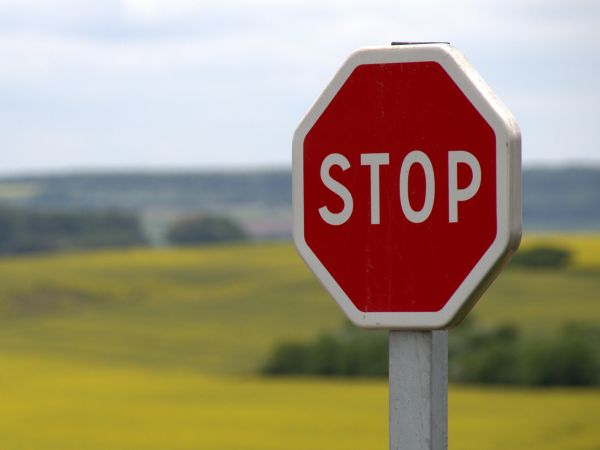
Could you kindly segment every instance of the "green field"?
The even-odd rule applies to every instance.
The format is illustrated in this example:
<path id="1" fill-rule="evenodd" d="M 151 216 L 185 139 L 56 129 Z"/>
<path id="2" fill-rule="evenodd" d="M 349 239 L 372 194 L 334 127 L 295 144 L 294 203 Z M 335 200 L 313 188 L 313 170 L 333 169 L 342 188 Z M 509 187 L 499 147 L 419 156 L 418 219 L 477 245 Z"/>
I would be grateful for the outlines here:
<path id="1" fill-rule="evenodd" d="M 270 380 L 253 375 L 274 344 L 283 339 L 310 339 L 318 332 L 337 329 L 344 319 L 333 301 L 325 294 L 288 243 L 185 249 L 111 251 L 0 259 L 0 441 L 6 449 L 165 449 L 386 448 L 387 389 L 384 381 Z M 600 449 L 600 433 L 596 423 L 600 412 L 600 390 L 537 390 L 452 387 L 450 401 L 450 448 L 479 449 Z M 568 322 L 597 323 L 600 316 L 600 237 L 591 235 L 549 236 L 526 238 L 524 247 L 550 242 L 573 250 L 574 262 L 567 270 L 507 269 L 472 312 L 481 323 L 514 322 L 529 333 L 545 334 Z"/>

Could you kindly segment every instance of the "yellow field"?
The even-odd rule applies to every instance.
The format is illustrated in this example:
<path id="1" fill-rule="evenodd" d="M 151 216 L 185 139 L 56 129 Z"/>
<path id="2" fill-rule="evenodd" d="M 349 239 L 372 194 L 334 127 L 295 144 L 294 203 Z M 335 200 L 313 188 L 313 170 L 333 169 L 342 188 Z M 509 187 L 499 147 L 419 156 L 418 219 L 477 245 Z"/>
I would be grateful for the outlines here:
<path id="1" fill-rule="evenodd" d="M 287 243 L 159 250 L 141 249 L 79 253 L 0 259 L 0 348 L 10 352 L 88 360 L 110 363 L 136 364 L 151 367 L 176 367 L 217 374 L 253 373 L 276 343 L 282 340 L 308 340 L 323 331 L 335 330 L 344 322 L 344 316 Z M 567 270 L 505 270 L 470 314 L 479 321 L 493 323 L 514 322 L 528 332 L 553 330 L 568 322 L 599 322 L 600 312 L 600 236 L 552 236 L 575 251 L 575 265 Z M 550 237 L 525 238 L 525 246 L 538 238 L 547 241 Z"/>
<path id="2" fill-rule="evenodd" d="M 578 234 L 553 233 L 542 234 L 526 235 L 522 243 L 521 248 L 530 248 L 536 246 L 547 246 L 563 248 L 572 251 L 574 268 L 583 269 L 600 269 L 600 236 L 597 234 L 582 233 Z"/>
<path id="3" fill-rule="evenodd" d="M 311 380 L 279 380 L 258 378 L 255 371 L 274 345 L 284 339 L 310 339 L 323 330 L 336 330 L 343 321 L 342 315 L 286 242 L 187 249 L 108 251 L 0 259 L 0 450 L 195 449 L 235 450 L 304 449 L 387 449 L 387 386 L 385 381 Z M 600 450 L 600 390 L 499 389 L 451 386 L 450 399 L 450 448 L 472 450 Z M 587 235 L 526 237 L 524 246 L 549 243 L 573 249 L 574 265 L 566 270 L 506 270 L 472 312 L 480 321 L 494 323 L 512 321 L 530 332 L 553 330 L 570 321 L 597 323 L 600 317 L 600 236 Z"/>
<path id="4" fill-rule="evenodd" d="M 120 450 L 236 449 L 255 450 L 355 450 L 387 448 L 387 387 L 385 381 L 303 380 L 273 380 L 233 377 L 218 378 L 181 371 L 154 371 L 68 363 L 63 361 L 16 357 L 1 357 L 0 448 L 26 450 L 54 449 L 59 450 L 101 449 Z M 450 392 L 450 448 L 472 450 L 590 450 L 600 448 L 600 428 L 597 423 L 600 410 L 600 390 L 533 390 L 468 388 L 452 386 Z"/>

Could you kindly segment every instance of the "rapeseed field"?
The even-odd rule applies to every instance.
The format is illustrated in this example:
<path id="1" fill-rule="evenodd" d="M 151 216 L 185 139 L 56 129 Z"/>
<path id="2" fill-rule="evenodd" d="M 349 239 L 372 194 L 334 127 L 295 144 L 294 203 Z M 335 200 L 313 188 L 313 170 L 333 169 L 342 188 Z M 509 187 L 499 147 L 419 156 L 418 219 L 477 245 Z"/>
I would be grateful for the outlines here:
<path id="1" fill-rule="evenodd" d="M 257 450 L 350 450 L 387 448 L 387 386 L 385 381 L 272 379 L 233 376 L 221 377 L 203 375 L 183 370 L 151 370 L 134 367 L 98 365 L 41 357 L 1 356 L 0 447 L 8 449 L 37 450 L 43 449 L 62 450 L 177 450 L 181 449 L 228 450 L 236 449 Z M 597 449 L 600 442 L 600 429 L 597 425 L 600 397 L 600 390 L 553 390 L 503 389 L 451 386 L 449 396 L 449 448 L 475 450 L 567 450 Z"/>
<path id="2" fill-rule="evenodd" d="M 0 449 L 42 450 L 47 449 L 346 449 L 387 448 L 387 385 L 384 381 L 259 378 L 255 372 L 274 345 L 284 339 L 306 340 L 323 331 L 337 329 L 344 320 L 335 303 L 322 290 L 287 242 L 181 249 L 141 249 L 0 258 Z M 592 389 L 516 389 L 452 386 L 450 392 L 450 449 L 600 449 L 600 391 Z M 567 269 L 509 269 L 504 272 L 472 312 L 478 321 L 494 324 L 510 321 L 531 334 L 549 332 L 569 322 L 597 323 L 600 316 L 600 237 L 592 235 L 544 235 L 525 238 L 524 247 L 549 243 L 573 250 L 573 262 Z"/>

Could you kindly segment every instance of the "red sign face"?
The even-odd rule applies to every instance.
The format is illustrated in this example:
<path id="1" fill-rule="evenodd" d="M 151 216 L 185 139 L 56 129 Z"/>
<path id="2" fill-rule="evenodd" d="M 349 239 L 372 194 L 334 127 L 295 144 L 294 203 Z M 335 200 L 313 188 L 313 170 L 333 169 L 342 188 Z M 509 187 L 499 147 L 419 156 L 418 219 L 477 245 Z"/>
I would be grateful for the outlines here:
<path id="1" fill-rule="evenodd" d="M 514 215 L 520 213 L 514 199 L 515 159 L 519 157 L 518 132 L 503 126 L 503 117 L 498 118 L 496 108 L 482 92 L 479 78 L 472 82 L 464 65 L 446 57 L 453 50 L 448 46 L 429 46 L 370 50 L 357 53 L 342 68 L 298 129 L 294 144 L 294 182 L 295 240 L 301 254 L 352 320 L 359 325 L 394 328 L 434 328 L 446 326 L 459 318 L 477 298 L 516 244 L 520 230 L 515 225 Z"/>

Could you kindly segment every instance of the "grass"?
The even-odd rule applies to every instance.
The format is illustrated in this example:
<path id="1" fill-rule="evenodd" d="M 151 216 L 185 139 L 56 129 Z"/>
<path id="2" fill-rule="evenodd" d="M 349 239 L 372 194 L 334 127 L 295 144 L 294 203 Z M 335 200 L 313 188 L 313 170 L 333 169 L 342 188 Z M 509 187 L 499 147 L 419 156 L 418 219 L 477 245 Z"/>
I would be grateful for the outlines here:
<path id="1" fill-rule="evenodd" d="M 284 337 L 304 339 L 341 321 L 337 307 L 325 297 L 312 277 L 293 254 L 290 245 L 253 245 L 186 250 L 135 250 L 123 252 L 100 252 L 5 260 L 0 265 L 0 301 L 3 317 L 0 321 L 0 347 L 9 351 L 53 354 L 57 356 L 157 366 L 182 367 L 205 372 L 232 373 L 252 371 L 277 339 Z"/>
<path id="2" fill-rule="evenodd" d="M 116 449 L 354 449 L 387 447 L 387 386 L 384 380 L 278 380 L 258 378 L 253 374 L 275 343 L 285 339 L 310 339 L 321 331 L 335 329 L 345 320 L 335 303 L 326 295 L 287 242 L 184 249 L 102 251 L 0 259 L 0 447 L 10 449 Z M 501 389 L 453 386 L 450 392 L 450 449 L 600 449 L 600 430 L 596 424 L 600 408 L 600 390 L 547 390 Z M 528 237 L 523 246 L 549 243 L 573 249 L 574 264 L 566 270 L 507 269 L 472 311 L 479 321 L 488 323 L 515 322 L 531 333 L 547 333 L 570 321 L 597 323 L 600 312 L 600 235 L 555 236 L 549 235 Z"/>
<path id="3" fill-rule="evenodd" d="M 474 316 L 481 321 L 490 323 L 513 322 L 526 331 L 539 332 L 549 331 L 566 323 L 573 322 L 597 324 L 600 317 L 600 236 L 592 234 L 542 234 L 525 237 L 521 246 L 524 249 L 540 246 L 548 246 L 561 248 L 571 251 L 572 261 L 569 267 L 563 270 L 557 269 L 506 269 L 484 295 L 473 311 Z"/>
<path id="4" fill-rule="evenodd" d="M 29 353 L 117 364 L 178 367 L 205 373 L 224 374 L 252 373 L 277 341 L 285 339 L 305 340 L 322 331 L 338 328 L 344 319 L 338 307 L 327 295 L 287 243 L 223 246 L 205 248 L 90 252 L 0 259 L 0 351 L 18 354 Z M 548 332 L 567 322 L 595 322 L 600 314 L 600 236 L 545 237 L 575 250 L 575 264 L 567 270 L 505 270 L 471 313 L 480 321 L 489 323 L 514 322 L 530 332 Z"/>

